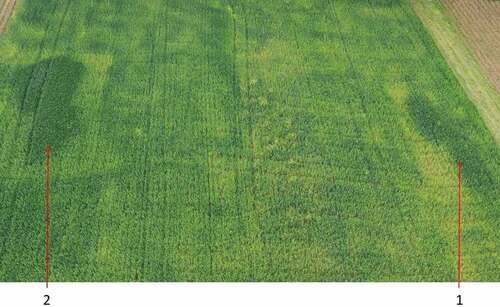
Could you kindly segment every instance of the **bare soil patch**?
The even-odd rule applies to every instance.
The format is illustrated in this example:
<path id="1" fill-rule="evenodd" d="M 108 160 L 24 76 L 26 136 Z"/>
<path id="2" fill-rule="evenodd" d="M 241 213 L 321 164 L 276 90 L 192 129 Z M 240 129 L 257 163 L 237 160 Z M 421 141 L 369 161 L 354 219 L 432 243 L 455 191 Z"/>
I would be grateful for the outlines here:
<path id="1" fill-rule="evenodd" d="M 474 51 L 481 65 L 496 89 L 500 92 L 500 1 L 486 0 L 443 0 L 446 6 L 456 19 L 461 30 L 470 46 Z"/>
<path id="2" fill-rule="evenodd" d="M 16 0 L 0 0 L 0 33 L 4 32 L 7 26 L 8 21 L 11 16 L 16 3 Z"/>

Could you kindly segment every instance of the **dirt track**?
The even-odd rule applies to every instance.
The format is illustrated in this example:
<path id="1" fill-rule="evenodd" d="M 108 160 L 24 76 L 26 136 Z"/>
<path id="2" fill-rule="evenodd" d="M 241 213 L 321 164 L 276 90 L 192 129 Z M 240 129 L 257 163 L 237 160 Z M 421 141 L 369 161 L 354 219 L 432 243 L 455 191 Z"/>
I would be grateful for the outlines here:
<path id="1" fill-rule="evenodd" d="M 446 6 L 456 19 L 461 30 L 466 38 L 469 45 L 474 51 L 481 65 L 496 89 L 500 92 L 500 1 L 484 0 L 443 0 Z"/>
<path id="2" fill-rule="evenodd" d="M 16 0 L 0 0 L 0 33 L 4 32 L 7 26 L 7 23 L 11 15 L 16 3 Z"/>

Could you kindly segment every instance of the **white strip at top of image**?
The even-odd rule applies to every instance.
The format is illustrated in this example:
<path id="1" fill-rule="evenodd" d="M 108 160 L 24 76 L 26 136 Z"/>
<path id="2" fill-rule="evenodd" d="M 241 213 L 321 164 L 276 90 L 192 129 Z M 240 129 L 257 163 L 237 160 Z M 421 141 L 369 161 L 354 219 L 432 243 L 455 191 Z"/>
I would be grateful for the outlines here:
<path id="1" fill-rule="evenodd" d="M 459 290 L 456 282 L 444 283 L 62 283 L 52 282 L 47 290 L 44 283 L 0 283 L 0 289 L 2 306 L 17 307 L 44 306 L 70 306 L 74 307 L 103 306 L 140 307 L 157 306 L 235 307 L 278 306 L 294 307 L 302 306 L 326 307 L 341 306 L 357 306 L 410 307 L 415 306 L 424 307 L 466 306 L 499 306 L 500 283 L 463 283 Z"/>

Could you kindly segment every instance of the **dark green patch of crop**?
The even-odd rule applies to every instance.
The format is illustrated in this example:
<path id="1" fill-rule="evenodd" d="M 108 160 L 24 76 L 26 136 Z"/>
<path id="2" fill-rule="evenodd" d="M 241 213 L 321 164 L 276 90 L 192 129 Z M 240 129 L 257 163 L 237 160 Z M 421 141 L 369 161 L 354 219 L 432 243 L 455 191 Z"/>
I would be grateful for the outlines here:
<path id="1" fill-rule="evenodd" d="M 61 149 L 64 144 L 79 133 L 79 126 L 77 112 L 73 104 L 73 99 L 84 70 L 83 65 L 66 57 L 61 57 L 42 61 L 36 64 L 23 67 L 15 73 L 16 86 L 15 90 L 16 94 L 12 102 L 17 106 L 19 115 L 18 121 L 26 120 L 31 117 L 31 128 L 28 133 L 28 143 L 26 149 L 26 163 L 42 162 L 44 149 L 47 144 L 51 144 L 55 150 Z"/>

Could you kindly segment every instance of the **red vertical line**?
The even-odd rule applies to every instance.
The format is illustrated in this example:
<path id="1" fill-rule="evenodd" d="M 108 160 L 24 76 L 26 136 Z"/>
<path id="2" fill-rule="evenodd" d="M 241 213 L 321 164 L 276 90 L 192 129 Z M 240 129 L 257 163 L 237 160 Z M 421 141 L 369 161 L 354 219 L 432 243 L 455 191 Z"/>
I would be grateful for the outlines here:
<path id="1" fill-rule="evenodd" d="M 458 267 L 457 274 L 458 288 L 460 288 L 461 274 L 461 233 L 462 211 L 462 191 L 461 193 L 462 187 L 462 162 L 458 160 L 458 223 L 457 221 L 458 227 L 458 261 L 457 265 Z"/>
<path id="2" fill-rule="evenodd" d="M 50 156 L 51 154 L 50 145 L 47 145 L 45 149 L 45 155 L 46 159 L 45 168 L 45 276 L 46 288 L 48 288 L 49 272 L 49 218 L 50 196 Z"/>

